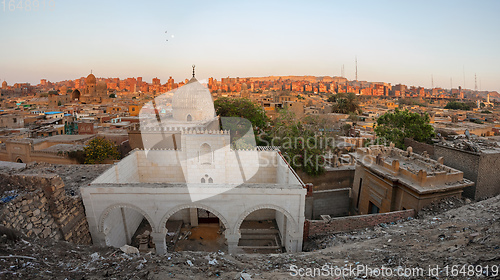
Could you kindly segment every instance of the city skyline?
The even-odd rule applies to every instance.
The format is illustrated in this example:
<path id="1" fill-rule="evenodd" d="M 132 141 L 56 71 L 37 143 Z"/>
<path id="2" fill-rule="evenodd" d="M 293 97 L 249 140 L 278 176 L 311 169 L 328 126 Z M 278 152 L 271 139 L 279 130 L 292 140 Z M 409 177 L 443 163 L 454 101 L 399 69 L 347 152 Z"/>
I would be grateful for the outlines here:
<path id="1" fill-rule="evenodd" d="M 357 57 L 358 79 L 373 82 L 384 82 L 419 86 L 448 88 L 460 86 L 474 90 L 476 74 L 478 90 L 500 91 L 499 70 L 494 68 L 500 61 L 496 50 L 500 42 L 500 21 L 494 14 L 500 6 L 497 1 L 451 1 L 407 3 L 396 1 L 314 2 L 249 2 L 237 3 L 216 1 L 210 3 L 195 1 L 156 3 L 119 2 L 101 3 L 94 1 L 79 2 L 73 1 L 62 2 L 52 1 L 54 7 L 36 11 L 0 9 L 1 38 L 5 43 L 0 46 L 1 59 L 0 78 L 10 84 L 24 82 L 38 84 L 41 78 L 56 82 L 87 76 L 91 69 L 97 77 L 141 77 L 148 82 L 157 77 L 164 81 L 171 75 L 178 82 L 190 77 L 190 66 L 196 63 L 198 78 L 285 76 L 290 75 L 341 76 L 341 68 L 345 67 L 345 78 L 355 80 L 355 58 Z"/>

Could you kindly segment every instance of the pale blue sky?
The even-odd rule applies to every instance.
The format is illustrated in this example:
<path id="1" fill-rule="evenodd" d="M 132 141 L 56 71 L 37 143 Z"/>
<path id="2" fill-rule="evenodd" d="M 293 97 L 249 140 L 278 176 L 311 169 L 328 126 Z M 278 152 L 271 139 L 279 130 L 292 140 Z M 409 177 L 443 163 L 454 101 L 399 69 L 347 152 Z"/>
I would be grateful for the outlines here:
<path id="1" fill-rule="evenodd" d="M 141 77 L 148 82 L 157 75 L 163 83 L 171 75 L 177 80 L 189 78 L 192 64 L 197 64 L 197 78 L 240 77 L 278 75 L 319 75 L 338 76 L 344 64 L 347 79 L 355 78 L 355 55 L 358 59 L 358 79 L 430 87 L 433 74 L 434 85 L 449 88 L 452 77 L 454 87 L 464 84 L 463 69 L 466 76 L 465 87 L 474 89 L 474 72 L 478 78 L 478 89 L 500 91 L 500 1 L 270 1 L 87 1 L 53 0 L 54 8 L 50 11 L 47 3 L 44 11 L 9 10 L 7 1 L 6 11 L 0 2 L 0 80 L 6 79 L 11 84 L 25 81 L 37 84 L 42 77 L 52 81 L 72 79 L 87 75 L 92 70 L 97 77 Z"/>

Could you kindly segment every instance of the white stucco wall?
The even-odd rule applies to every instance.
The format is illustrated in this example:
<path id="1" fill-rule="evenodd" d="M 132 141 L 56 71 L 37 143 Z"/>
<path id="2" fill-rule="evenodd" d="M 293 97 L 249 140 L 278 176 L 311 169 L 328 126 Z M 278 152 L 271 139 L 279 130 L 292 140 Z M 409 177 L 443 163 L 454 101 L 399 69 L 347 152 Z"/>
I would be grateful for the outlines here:
<path id="1" fill-rule="evenodd" d="M 302 246 L 305 200 L 306 190 L 300 186 L 270 185 L 266 187 L 254 185 L 242 186 L 221 193 L 220 188 L 228 188 L 223 185 L 215 185 L 208 187 L 202 184 L 194 191 L 201 192 L 214 192 L 218 194 L 207 199 L 192 203 L 188 189 L 177 185 L 163 187 L 157 184 L 150 185 L 146 184 L 124 184 L 119 187 L 113 187 L 103 184 L 95 184 L 81 189 L 82 196 L 86 211 L 87 218 L 92 235 L 94 243 L 104 245 L 106 238 L 110 238 L 104 230 L 114 208 L 123 207 L 134 209 L 150 220 L 153 227 L 153 231 L 159 252 L 164 252 L 164 240 L 166 233 L 165 223 L 171 217 L 180 218 L 173 215 L 180 210 L 190 208 L 199 208 L 207 210 L 219 217 L 225 226 L 226 230 L 225 234 L 230 250 L 235 250 L 240 236 L 239 227 L 245 218 L 253 212 L 262 209 L 273 209 L 280 213 L 284 213 L 287 217 L 286 227 L 281 229 L 284 235 L 283 240 L 287 240 L 285 246 L 288 252 L 300 251 Z M 122 244 L 124 239 L 117 234 L 112 234 L 111 239 L 117 238 L 118 241 L 110 240 L 110 244 Z M 281 223 L 282 215 L 276 215 L 277 222 Z"/>

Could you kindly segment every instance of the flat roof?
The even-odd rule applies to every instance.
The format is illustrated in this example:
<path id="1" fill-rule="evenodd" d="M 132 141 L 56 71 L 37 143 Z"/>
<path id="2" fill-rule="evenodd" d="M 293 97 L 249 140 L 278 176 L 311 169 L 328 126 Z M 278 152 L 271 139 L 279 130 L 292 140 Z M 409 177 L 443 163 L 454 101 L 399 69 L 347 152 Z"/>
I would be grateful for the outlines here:
<path id="1" fill-rule="evenodd" d="M 281 189 L 304 189 L 300 184 L 282 184 L 260 183 L 228 184 L 216 184 L 198 183 L 194 184 L 180 183 L 156 183 L 132 182 L 130 183 L 91 183 L 91 184 L 82 186 L 83 188 L 90 187 L 97 187 L 101 188 L 106 187 L 136 187 L 159 188 L 199 188 L 225 188 L 229 189 L 240 188 L 248 188 Z"/>

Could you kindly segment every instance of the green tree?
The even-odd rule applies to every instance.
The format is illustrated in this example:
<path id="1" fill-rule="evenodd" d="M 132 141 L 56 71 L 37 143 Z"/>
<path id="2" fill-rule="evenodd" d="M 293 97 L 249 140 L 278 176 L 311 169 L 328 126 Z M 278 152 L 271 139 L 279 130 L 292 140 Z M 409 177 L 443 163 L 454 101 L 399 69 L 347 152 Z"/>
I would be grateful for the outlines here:
<path id="1" fill-rule="evenodd" d="M 217 115 L 224 117 L 240 117 L 249 120 L 254 128 L 263 129 L 268 126 L 269 120 L 263 108 L 257 104 L 248 99 L 244 98 L 236 98 L 222 97 L 215 100 L 214 105 Z"/>
<path id="2" fill-rule="evenodd" d="M 361 109 L 355 93 L 338 93 L 338 94 L 330 96 L 328 99 L 329 102 L 333 102 L 332 112 L 335 113 L 348 114 L 350 113 L 361 114 Z"/>
<path id="3" fill-rule="evenodd" d="M 386 113 L 378 118 L 375 127 L 376 136 L 380 139 L 381 138 L 394 143 L 399 148 L 405 149 L 404 138 L 410 138 L 420 142 L 428 142 L 435 134 L 433 127 L 429 124 L 430 118 L 428 114 L 426 113 L 422 115 L 418 113 L 410 112 L 407 110 L 402 111 L 396 108 L 395 111 Z"/>
<path id="4" fill-rule="evenodd" d="M 306 118 L 302 121 L 297 119 L 293 112 L 284 109 L 279 111 L 278 116 L 270 133 L 272 137 L 272 145 L 280 147 L 288 162 L 295 170 L 301 170 L 310 175 L 315 176 L 322 174 L 324 172 L 325 158 L 324 156 L 326 151 L 333 146 L 333 139 L 330 134 L 333 133 L 326 122 L 313 118 Z"/>
<path id="5" fill-rule="evenodd" d="M 217 114 L 221 117 L 232 117 L 236 119 L 223 119 L 223 129 L 229 129 L 231 132 L 231 141 L 235 148 L 250 148 L 247 144 L 254 141 L 247 141 L 243 139 L 249 135 L 244 133 L 247 132 L 252 127 L 254 133 L 255 139 L 257 145 L 262 145 L 260 135 L 266 130 L 268 129 L 270 120 L 265 113 L 264 109 L 262 107 L 248 99 L 244 98 L 234 98 L 222 97 L 215 100 L 214 105 Z"/>
<path id="6" fill-rule="evenodd" d="M 107 159 L 120 159 L 120 154 L 116 145 L 112 142 L 101 137 L 96 137 L 90 141 L 84 149 L 85 157 L 84 164 L 96 164 L 101 163 Z"/>
<path id="7" fill-rule="evenodd" d="M 455 101 L 452 101 L 448 103 L 447 104 L 444 108 L 444 109 L 463 110 L 470 110 L 475 107 L 475 104 L 472 102 L 467 102 L 467 103 Z"/>

